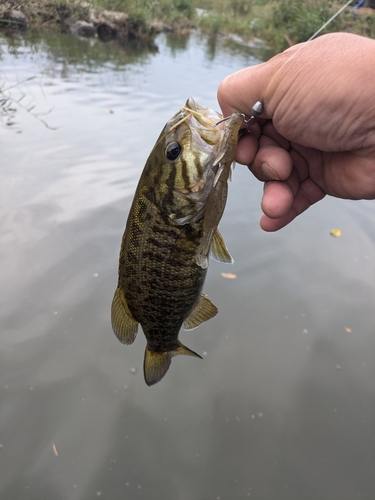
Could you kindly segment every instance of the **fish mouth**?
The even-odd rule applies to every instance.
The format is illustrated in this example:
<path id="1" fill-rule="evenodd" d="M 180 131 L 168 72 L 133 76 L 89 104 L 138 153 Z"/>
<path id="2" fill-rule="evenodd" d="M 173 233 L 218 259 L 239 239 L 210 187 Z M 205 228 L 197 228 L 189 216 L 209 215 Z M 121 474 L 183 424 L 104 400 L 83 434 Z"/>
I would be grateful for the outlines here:
<path id="1" fill-rule="evenodd" d="M 230 122 L 231 116 L 225 118 L 219 113 L 209 108 L 205 108 L 196 103 L 191 96 L 186 102 L 186 105 L 180 109 L 180 113 L 177 117 L 177 121 L 172 127 L 176 127 L 186 120 L 189 128 L 194 131 L 200 143 L 196 150 L 206 150 L 208 156 L 202 164 L 202 173 L 195 183 L 188 187 L 175 189 L 175 193 L 183 197 L 189 197 L 195 200 L 201 196 L 205 196 L 216 184 L 222 171 L 220 167 L 220 162 L 227 147 L 228 138 L 225 132 L 227 127 Z"/>
<path id="2" fill-rule="evenodd" d="M 174 196 L 181 200 L 181 209 L 169 215 L 176 224 L 184 224 L 196 221 L 204 216 L 206 205 L 213 190 L 218 189 L 219 194 L 226 189 L 218 186 L 222 180 L 222 186 L 227 186 L 227 181 L 231 176 L 231 166 L 234 156 L 237 142 L 236 138 L 240 124 L 239 119 L 243 120 L 243 116 L 239 113 L 233 114 L 227 118 L 223 119 L 222 115 L 208 108 L 203 108 L 190 97 L 185 104 L 175 116 L 171 127 L 176 127 L 185 121 L 189 136 L 187 144 L 190 144 L 188 152 L 184 158 L 182 164 L 185 169 L 185 181 L 175 185 L 173 191 Z M 183 206 L 186 210 L 184 214 L 182 210 Z"/>
<path id="3" fill-rule="evenodd" d="M 199 124 L 203 127 L 213 127 L 217 134 L 217 130 L 224 130 L 227 124 L 223 123 L 231 117 L 223 118 L 222 114 L 215 111 L 209 108 L 205 108 L 196 103 L 192 97 L 189 97 L 186 102 L 185 106 L 179 109 L 186 112 L 195 117 Z"/>

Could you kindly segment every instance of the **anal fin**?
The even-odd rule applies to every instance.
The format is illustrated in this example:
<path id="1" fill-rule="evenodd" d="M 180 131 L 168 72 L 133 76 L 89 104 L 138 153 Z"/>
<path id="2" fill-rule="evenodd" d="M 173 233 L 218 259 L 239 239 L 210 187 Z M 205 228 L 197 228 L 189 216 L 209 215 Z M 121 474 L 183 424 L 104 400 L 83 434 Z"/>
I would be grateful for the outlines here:
<path id="1" fill-rule="evenodd" d="M 214 317 L 218 312 L 217 307 L 204 295 L 206 294 L 201 294 L 199 300 L 190 314 L 185 320 L 182 327 L 186 330 L 190 330 L 198 327 L 202 323 Z"/>
<path id="2" fill-rule="evenodd" d="M 112 328 L 118 339 L 125 344 L 131 344 L 134 342 L 138 328 L 138 322 L 133 317 L 128 307 L 123 291 L 119 288 L 117 288 L 112 302 L 111 312 Z"/>

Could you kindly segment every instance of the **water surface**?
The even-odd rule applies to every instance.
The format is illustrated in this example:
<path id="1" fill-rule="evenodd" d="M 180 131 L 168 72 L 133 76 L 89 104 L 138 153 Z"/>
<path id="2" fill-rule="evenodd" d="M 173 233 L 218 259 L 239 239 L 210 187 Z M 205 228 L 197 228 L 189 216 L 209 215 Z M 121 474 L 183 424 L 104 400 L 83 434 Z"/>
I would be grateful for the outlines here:
<path id="1" fill-rule="evenodd" d="M 150 389 L 143 381 L 142 367 L 145 340 L 141 331 L 133 346 L 122 346 L 110 329 L 110 306 L 117 279 L 119 245 L 136 184 L 147 157 L 164 124 L 191 95 L 199 104 L 217 109 L 216 90 L 220 80 L 229 73 L 267 58 L 266 51 L 195 37 L 158 37 L 158 53 L 108 44 L 93 44 L 60 35 L 42 39 L 0 39 L 0 83 L 11 109 L 2 117 L 0 203 L 0 299 L 0 497 L 5 500 L 86 500 L 92 498 L 166 500 L 229 500 L 245 498 L 299 500 L 371 498 L 375 487 L 375 349 L 374 274 L 375 203 L 326 199 L 277 234 L 266 234 L 259 229 L 261 186 L 244 167 L 236 166 L 221 231 L 235 260 L 233 267 L 211 261 L 205 291 L 220 310 L 218 316 L 194 331 L 180 333 L 183 343 L 204 355 L 204 360 L 177 357 L 163 381 Z M 328 234 L 335 226 L 343 231 L 337 240 Z M 222 272 L 236 274 L 236 279 L 224 279 Z"/>

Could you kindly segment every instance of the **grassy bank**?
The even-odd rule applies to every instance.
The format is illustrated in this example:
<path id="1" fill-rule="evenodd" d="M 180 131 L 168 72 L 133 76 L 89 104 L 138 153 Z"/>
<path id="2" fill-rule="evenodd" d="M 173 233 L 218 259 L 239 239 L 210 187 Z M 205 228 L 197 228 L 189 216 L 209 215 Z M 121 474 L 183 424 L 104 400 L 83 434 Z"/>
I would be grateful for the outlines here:
<path id="1" fill-rule="evenodd" d="M 203 15 L 198 21 L 199 27 L 206 31 L 212 32 L 235 33 L 246 39 L 257 37 L 267 41 L 272 48 L 277 52 L 282 50 L 293 44 L 305 41 L 311 36 L 334 14 L 338 11 L 345 1 L 309 0 L 282 0 L 278 1 L 262 0 L 195 0 L 198 6 L 206 10 L 207 14 Z M 346 31 L 375 38 L 375 10 L 367 9 L 359 9 L 352 12 L 350 6 L 321 32 Z M 353 6 L 358 2 L 352 2 Z"/>
<path id="2" fill-rule="evenodd" d="M 119 11 L 128 14 L 139 36 L 152 37 L 159 29 L 168 29 L 183 30 L 198 29 L 210 34 L 237 34 L 246 41 L 256 37 L 267 41 L 276 53 L 291 44 L 306 40 L 316 31 L 343 5 L 344 1 L 310 0 L 282 0 L 278 1 L 266 0 L 89 0 L 2 0 L 0 7 L 0 18 L 4 18 L 6 12 L 12 9 L 20 10 L 28 17 L 29 27 L 39 29 L 68 29 L 76 20 L 90 21 L 93 17 L 99 18 L 103 10 Z M 349 7 L 329 25 L 325 31 L 346 31 L 360 34 L 375 38 L 375 12 L 370 9 L 361 9 L 351 12 Z"/>

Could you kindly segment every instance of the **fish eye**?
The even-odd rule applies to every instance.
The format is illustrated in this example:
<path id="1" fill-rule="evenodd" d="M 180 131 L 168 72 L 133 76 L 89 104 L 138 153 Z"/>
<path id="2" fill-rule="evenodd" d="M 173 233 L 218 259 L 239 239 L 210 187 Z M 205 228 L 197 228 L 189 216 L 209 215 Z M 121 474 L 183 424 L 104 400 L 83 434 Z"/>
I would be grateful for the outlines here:
<path id="1" fill-rule="evenodd" d="M 168 145 L 167 146 L 165 152 L 167 159 L 172 161 L 177 159 L 178 158 L 180 154 L 182 149 L 178 142 L 173 142 Z"/>

